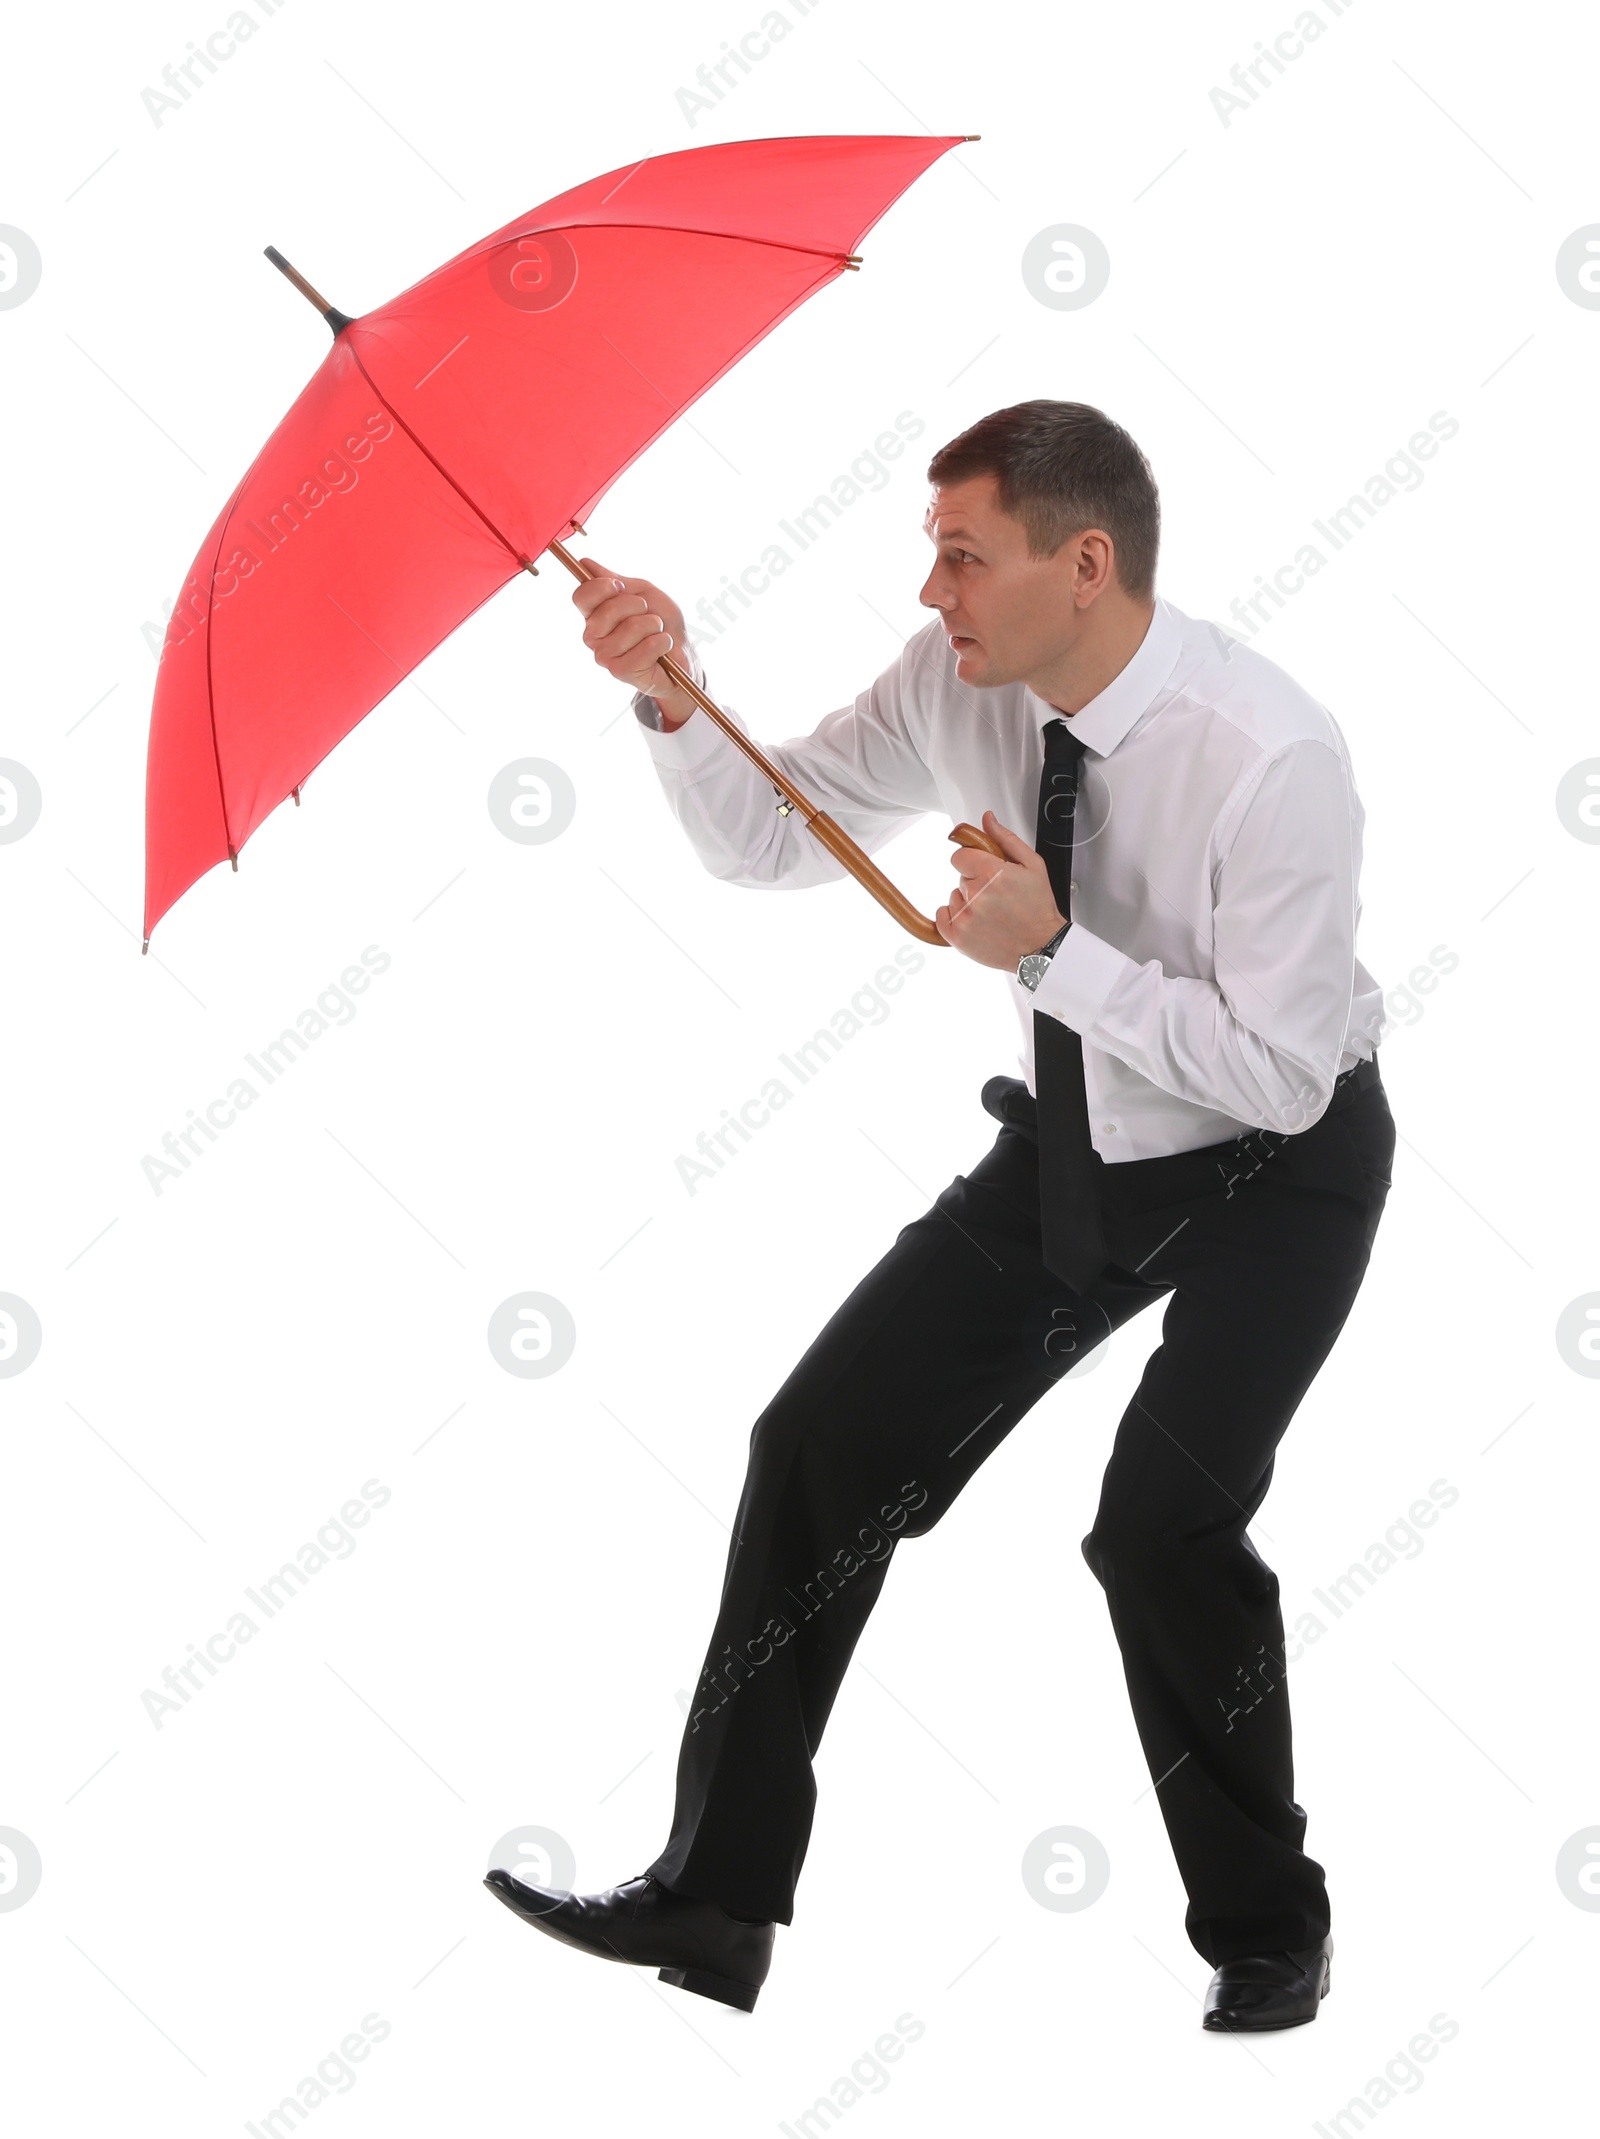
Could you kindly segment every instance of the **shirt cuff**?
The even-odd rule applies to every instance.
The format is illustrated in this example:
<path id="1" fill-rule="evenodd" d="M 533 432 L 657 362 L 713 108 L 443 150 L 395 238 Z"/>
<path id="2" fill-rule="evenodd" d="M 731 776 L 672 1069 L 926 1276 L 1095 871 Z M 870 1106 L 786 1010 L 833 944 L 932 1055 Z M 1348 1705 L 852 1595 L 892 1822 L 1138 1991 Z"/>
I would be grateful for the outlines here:
<path id="1" fill-rule="evenodd" d="M 722 732 L 697 705 L 687 720 L 671 731 L 662 728 L 661 709 L 655 699 L 644 693 L 635 693 L 631 704 L 653 758 L 659 763 L 688 771 L 714 754 L 717 744 L 726 740 Z M 701 690 L 707 689 L 704 667 L 691 641 L 687 646 L 687 671 Z"/>
<path id="2" fill-rule="evenodd" d="M 1138 963 L 1076 922 L 1051 958 L 1031 999 L 1034 1007 L 1061 1020 L 1082 1036 L 1090 1031 L 1115 986 L 1124 975 L 1138 972 Z"/>

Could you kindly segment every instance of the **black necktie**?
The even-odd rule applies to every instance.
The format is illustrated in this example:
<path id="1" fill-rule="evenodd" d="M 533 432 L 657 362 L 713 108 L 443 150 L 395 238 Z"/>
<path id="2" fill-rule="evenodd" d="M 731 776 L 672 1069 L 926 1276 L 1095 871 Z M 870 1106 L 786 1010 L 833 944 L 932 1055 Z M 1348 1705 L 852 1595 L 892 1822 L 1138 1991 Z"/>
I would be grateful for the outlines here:
<path id="1" fill-rule="evenodd" d="M 1036 1009 L 1033 1016 L 1034 1058 L 1039 1138 L 1042 1251 L 1044 1265 L 1079 1292 L 1105 1268 L 1108 1258 L 1102 1237 L 1095 1154 L 1090 1136 L 1081 1039 L 1076 1032 L 1056 1018 Z M 1069 918 L 1075 816 L 1081 760 L 1086 746 L 1059 717 L 1044 725 L 1045 758 L 1040 780 L 1035 845 L 1044 857 L 1058 912 Z"/>

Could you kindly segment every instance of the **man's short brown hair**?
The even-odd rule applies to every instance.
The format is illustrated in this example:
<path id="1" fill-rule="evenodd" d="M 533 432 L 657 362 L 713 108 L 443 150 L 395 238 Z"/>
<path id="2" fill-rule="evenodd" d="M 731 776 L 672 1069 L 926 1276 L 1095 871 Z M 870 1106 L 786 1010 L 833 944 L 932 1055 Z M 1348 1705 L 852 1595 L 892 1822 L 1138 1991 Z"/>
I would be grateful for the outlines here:
<path id="1" fill-rule="evenodd" d="M 996 505 L 1024 525 L 1031 557 L 1053 556 L 1070 536 L 1093 526 L 1111 536 L 1117 579 L 1126 593 L 1141 601 L 1153 597 L 1160 530 L 1159 496 L 1149 464 L 1133 437 L 1100 410 L 1082 403 L 1035 399 L 990 413 L 938 450 L 926 469 L 930 484 L 953 485 L 984 473 L 996 478 Z"/>

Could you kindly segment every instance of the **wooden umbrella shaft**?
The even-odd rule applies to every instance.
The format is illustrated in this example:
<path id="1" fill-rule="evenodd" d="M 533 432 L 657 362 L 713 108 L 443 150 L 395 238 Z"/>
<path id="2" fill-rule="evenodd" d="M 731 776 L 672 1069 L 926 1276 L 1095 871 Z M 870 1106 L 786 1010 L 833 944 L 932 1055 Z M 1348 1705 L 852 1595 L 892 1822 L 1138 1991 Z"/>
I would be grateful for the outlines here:
<path id="1" fill-rule="evenodd" d="M 923 916 L 847 833 L 812 803 L 739 727 L 724 714 L 676 661 L 664 654 L 658 663 L 672 681 L 695 702 L 777 789 L 788 806 L 798 810 L 809 831 L 904 929 L 918 940 L 935 947 L 947 944 L 932 920 Z M 985 832 L 963 822 L 954 827 L 948 836 L 962 846 L 978 847 L 1003 859 L 1003 850 Z M 597 576 L 585 570 L 563 543 L 552 539 L 548 549 L 580 581 Z"/>
<path id="2" fill-rule="evenodd" d="M 776 765 L 737 727 L 669 656 L 661 656 L 659 664 L 675 684 L 689 696 L 765 776 L 784 798 L 781 810 L 798 809 L 806 826 L 905 931 L 924 943 L 937 948 L 947 943 L 932 920 L 922 915 L 849 835 L 805 797 Z M 273 246 L 265 247 L 266 256 L 324 317 L 336 337 L 354 320 L 333 305 Z M 1004 860 L 1002 847 L 981 830 L 962 821 L 947 836 L 959 845 L 978 848 Z M 552 540 L 549 549 L 579 581 L 593 577 L 560 541 Z M 843 257 L 843 267 L 858 268 L 859 255 Z M 538 571 L 531 559 L 523 559 L 524 568 L 534 575 Z M 237 870 L 237 857 L 230 845 L 229 856 Z M 575 520 L 571 525 L 579 532 L 585 532 Z M 298 805 L 299 788 L 293 792 Z"/>

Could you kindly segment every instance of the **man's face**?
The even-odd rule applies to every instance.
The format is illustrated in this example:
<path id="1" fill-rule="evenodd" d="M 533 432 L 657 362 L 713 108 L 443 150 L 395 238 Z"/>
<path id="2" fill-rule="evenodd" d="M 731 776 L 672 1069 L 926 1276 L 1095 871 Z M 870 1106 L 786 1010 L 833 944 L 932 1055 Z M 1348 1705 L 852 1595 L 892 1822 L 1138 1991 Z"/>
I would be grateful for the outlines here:
<path id="1" fill-rule="evenodd" d="M 996 508 L 994 476 L 986 474 L 932 489 L 924 526 L 936 546 L 935 564 L 918 596 L 923 605 L 937 609 L 958 657 L 957 675 L 964 682 L 986 688 L 1024 679 L 1045 670 L 1073 647 L 1084 625 L 1078 597 L 1082 559 L 1078 537 L 1069 537 L 1053 558 L 1031 558 L 1023 524 Z"/>

